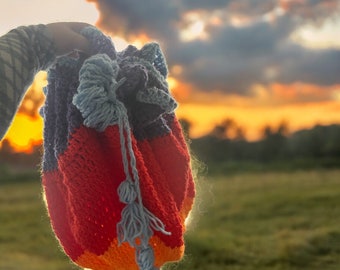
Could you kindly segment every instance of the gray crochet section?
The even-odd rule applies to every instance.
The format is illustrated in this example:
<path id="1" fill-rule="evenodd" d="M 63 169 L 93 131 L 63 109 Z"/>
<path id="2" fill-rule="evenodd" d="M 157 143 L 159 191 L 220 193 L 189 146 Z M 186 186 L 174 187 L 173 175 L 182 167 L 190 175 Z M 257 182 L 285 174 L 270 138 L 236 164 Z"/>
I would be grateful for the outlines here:
<path id="1" fill-rule="evenodd" d="M 155 87 L 151 87 L 153 88 L 148 88 L 143 91 L 138 92 L 136 96 L 136 99 L 141 102 L 158 105 L 159 106 L 166 112 L 164 113 L 171 113 L 176 109 L 177 105 L 177 103 L 171 95 Z"/>
<path id="2" fill-rule="evenodd" d="M 48 86 L 44 90 L 46 98 L 44 106 L 41 108 L 40 113 L 44 119 L 44 142 L 43 171 L 49 171 L 57 168 L 57 157 L 66 150 L 70 136 L 73 132 L 73 131 L 81 126 L 83 121 L 82 117 L 79 111 L 72 103 L 72 99 L 76 92 L 79 83 L 78 80 L 78 71 L 80 68 L 81 63 L 76 59 L 68 57 L 63 57 L 58 59 L 58 61 L 53 68 L 50 69 L 48 73 Z"/>

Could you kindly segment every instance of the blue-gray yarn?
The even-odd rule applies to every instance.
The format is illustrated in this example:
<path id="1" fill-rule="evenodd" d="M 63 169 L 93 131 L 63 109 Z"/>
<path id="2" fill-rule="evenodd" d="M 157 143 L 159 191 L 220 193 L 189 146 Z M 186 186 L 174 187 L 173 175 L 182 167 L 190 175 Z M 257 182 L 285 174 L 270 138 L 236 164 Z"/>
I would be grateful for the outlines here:
<path id="1" fill-rule="evenodd" d="M 120 115 L 124 110 L 124 106 L 116 99 L 115 90 L 119 88 L 124 82 L 124 78 L 118 82 L 116 80 L 119 68 L 117 61 L 112 61 L 106 54 L 99 54 L 93 56 L 85 61 L 79 73 L 79 85 L 77 92 L 73 99 L 73 103 L 80 111 L 83 116 L 85 126 L 94 128 L 99 131 L 104 131 L 107 126 L 116 124 Z"/>
<path id="2" fill-rule="evenodd" d="M 116 90 L 124 84 L 125 78 L 117 81 L 117 77 L 119 72 L 119 66 L 117 60 L 111 60 L 106 54 L 98 54 L 91 57 L 85 61 L 80 71 L 79 76 L 80 83 L 76 94 L 73 98 L 73 103 L 80 111 L 84 119 L 84 124 L 88 127 L 93 128 L 100 132 L 104 131 L 109 125 L 118 125 L 119 129 L 122 158 L 126 180 L 121 183 L 118 189 L 118 194 L 121 202 L 126 204 L 121 214 L 121 220 L 117 225 L 117 233 L 119 243 L 127 242 L 136 249 L 136 261 L 141 270 L 154 270 L 154 254 L 149 242 L 154 230 L 170 235 L 165 229 L 163 222 L 147 209 L 143 205 L 139 181 L 139 177 L 131 137 L 131 132 L 126 109 L 123 103 L 116 98 Z M 149 102 L 159 102 L 166 111 L 171 110 L 174 106 L 175 102 L 166 96 L 166 92 L 158 91 L 162 98 L 156 97 L 154 88 L 139 97 Z M 148 57 L 148 50 L 153 50 L 151 45 L 144 53 L 143 57 Z M 140 243 L 136 243 L 139 238 Z M 131 169 L 132 175 L 129 174 Z"/>
<path id="3" fill-rule="evenodd" d="M 153 258 L 154 261 L 154 252 L 152 248 L 151 247 L 147 247 L 141 249 L 137 248 L 136 255 L 136 260 L 141 269 L 146 269 L 151 270 L 158 269 L 152 265 L 154 264 L 151 264 L 149 258 Z"/>
<path id="4" fill-rule="evenodd" d="M 175 100 L 170 94 L 155 87 L 151 87 L 153 88 L 148 88 L 143 91 L 141 91 L 137 92 L 136 99 L 141 102 L 158 105 L 167 113 L 171 113 L 175 110 L 177 106 L 177 102 Z"/>
<path id="5" fill-rule="evenodd" d="M 90 42 L 90 47 L 91 51 L 90 54 L 92 55 L 105 53 L 107 55 L 112 59 L 116 59 L 117 57 L 117 53 L 115 49 L 114 45 L 111 39 L 103 34 L 103 33 L 93 26 L 89 26 L 87 27 L 86 27 L 81 30 L 81 34 Z"/>
<path id="6" fill-rule="evenodd" d="M 152 42 L 143 46 L 138 55 L 138 57 L 139 57 L 153 64 L 163 77 L 166 78 L 168 73 L 168 70 L 166 64 L 165 58 L 160 47 L 158 43 Z"/>
<path id="7" fill-rule="evenodd" d="M 126 179 L 125 181 L 121 183 L 118 189 L 118 194 L 120 194 L 120 200 L 122 203 L 129 204 L 133 202 L 137 199 L 137 195 L 135 185 L 132 181 L 131 179 Z"/>
<path id="8" fill-rule="evenodd" d="M 141 64 L 141 65 L 146 67 L 149 72 L 149 76 L 153 76 L 155 78 L 149 78 L 149 80 L 156 82 L 161 84 L 162 88 L 168 88 L 168 84 L 166 80 L 166 77 L 163 76 L 154 64 L 154 63 L 149 61 L 148 59 L 153 59 L 148 57 L 145 56 L 145 55 L 143 56 L 147 58 L 142 58 L 135 56 L 125 57 L 127 58 L 123 60 L 126 62 L 130 62 L 136 64 Z M 147 45 L 156 46 L 157 48 L 158 44 L 156 43 L 151 43 Z"/>

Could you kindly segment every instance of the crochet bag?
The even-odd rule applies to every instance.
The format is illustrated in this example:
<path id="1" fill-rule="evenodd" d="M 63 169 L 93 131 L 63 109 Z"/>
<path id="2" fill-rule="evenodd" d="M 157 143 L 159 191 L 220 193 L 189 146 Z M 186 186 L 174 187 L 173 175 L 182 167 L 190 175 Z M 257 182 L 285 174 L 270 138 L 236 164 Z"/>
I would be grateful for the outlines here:
<path id="1" fill-rule="evenodd" d="M 88 27 L 81 32 L 91 42 L 92 56 L 87 59 L 66 57 L 59 59 L 49 73 L 49 84 L 45 91 L 46 101 L 41 113 L 44 118 L 44 148 L 42 181 L 47 207 L 53 230 L 65 252 L 77 265 L 95 270 L 127 270 L 140 269 L 144 270 L 159 269 L 165 262 L 181 260 L 184 252 L 183 235 L 185 231 L 184 223 L 193 203 L 195 192 L 188 150 L 179 124 L 173 112 L 176 107 L 176 102 L 170 94 L 166 80 L 167 68 L 162 52 L 157 44 L 151 42 L 139 50 L 129 45 L 124 51 L 117 53 L 110 39 L 93 27 Z"/>

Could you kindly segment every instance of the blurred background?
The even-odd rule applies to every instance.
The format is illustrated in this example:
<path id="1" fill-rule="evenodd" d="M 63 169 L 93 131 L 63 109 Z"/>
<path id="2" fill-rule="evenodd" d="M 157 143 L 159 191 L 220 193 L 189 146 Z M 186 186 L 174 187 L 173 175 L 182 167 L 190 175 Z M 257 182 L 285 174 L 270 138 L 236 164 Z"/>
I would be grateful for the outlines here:
<path id="1" fill-rule="evenodd" d="M 187 236 L 187 255 L 180 264 L 170 265 L 168 269 L 340 269 L 340 30 L 340 0 L 186 0 L 89 0 L 29 1 L 13 0 L 0 3 L 0 36 L 17 26 L 60 21 L 82 21 L 93 24 L 111 36 L 118 52 L 130 44 L 140 47 L 151 40 L 159 42 L 167 59 L 170 75 L 168 79 L 170 90 L 180 104 L 176 112 L 185 131 L 198 171 L 197 187 L 198 197 Z M 76 269 L 61 252 L 49 226 L 48 219 L 42 200 L 39 170 L 42 148 L 42 121 L 38 112 L 45 99 L 41 88 L 47 85 L 46 72 L 40 72 L 28 92 L 6 137 L 0 143 L 0 269 Z"/>

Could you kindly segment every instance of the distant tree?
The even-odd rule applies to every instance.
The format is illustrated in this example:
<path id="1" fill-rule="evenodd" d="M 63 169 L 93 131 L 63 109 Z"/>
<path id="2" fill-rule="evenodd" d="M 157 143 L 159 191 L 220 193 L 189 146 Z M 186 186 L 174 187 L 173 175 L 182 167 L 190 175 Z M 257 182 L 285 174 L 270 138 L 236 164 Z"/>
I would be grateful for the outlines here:
<path id="1" fill-rule="evenodd" d="M 273 136 L 274 132 L 272 129 L 273 128 L 269 125 L 267 125 L 263 128 L 263 132 L 262 132 L 264 140 L 265 139 L 267 139 Z"/>
<path id="2" fill-rule="evenodd" d="M 246 136 L 245 133 L 246 135 L 245 129 L 239 126 L 237 127 L 236 128 L 235 133 L 235 137 L 234 139 L 238 141 L 242 141 L 246 140 Z"/>
<path id="3" fill-rule="evenodd" d="M 31 153 L 20 152 L 16 152 L 12 147 L 8 139 L 4 139 L 1 146 L 0 151 L 0 164 L 5 164 L 17 166 L 31 167 L 35 169 L 36 169 L 40 162 L 41 162 L 42 152 L 42 144 L 32 145 L 32 149 Z"/>
<path id="4" fill-rule="evenodd" d="M 303 166 L 339 166 L 340 162 L 340 125 L 322 126 L 318 125 L 309 130 L 302 130 L 289 134 L 289 130 L 287 122 L 281 122 L 277 128 L 267 125 L 262 128 L 263 136 L 261 140 L 254 142 L 249 142 L 244 139 L 244 132 L 242 128 L 230 121 L 223 121 L 214 128 L 211 133 L 200 138 L 192 139 L 191 148 L 198 158 L 208 165 L 224 164 L 230 162 L 234 164 L 238 162 L 244 162 L 253 161 L 265 163 L 275 161 L 284 164 L 292 163 L 295 167 L 298 164 L 306 164 Z M 232 130 L 236 134 L 233 138 L 228 137 L 228 131 Z"/>
<path id="5" fill-rule="evenodd" d="M 323 157 L 331 157 L 340 158 L 340 125 L 334 125 L 326 126 L 316 125 L 315 127 L 309 130 L 302 130 L 297 132 L 292 135 L 289 141 L 289 146 L 290 150 L 295 156 L 302 157 L 318 158 Z"/>
<path id="6" fill-rule="evenodd" d="M 223 139 L 234 140 L 244 140 L 245 138 L 245 130 L 235 122 L 235 120 L 231 118 L 227 118 L 215 126 L 210 134 L 211 135 L 217 138 Z"/>
<path id="7" fill-rule="evenodd" d="M 263 129 L 263 139 L 260 144 L 260 158 L 264 161 L 268 161 L 276 159 L 281 159 L 285 156 L 287 151 L 286 148 L 287 139 L 286 135 L 288 134 L 288 126 L 286 122 L 281 122 L 277 129 L 276 130 L 271 127 L 272 126 L 266 125 Z"/>
<path id="8" fill-rule="evenodd" d="M 228 127 L 226 124 L 226 123 L 223 122 L 223 123 L 216 125 L 211 132 L 210 135 L 216 138 L 223 139 L 227 138 L 226 137 L 226 134 Z"/>
<path id="9" fill-rule="evenodd" d="M 281 121 L 277 129 L 277 132 L 276 133 L 281 136 L 283 137 L 287 137 L 289 134 L 289 126 L 287 122 L 285 121 Z"/>
<path id="10" fill-rule="evenodd" d="M 245 139 L 245 132 L 243 128 L 237 124 L 232 118 L 227 118 L 215 126 L 209 134 L 203 137 L 197 139 L 193 139 L 191 146 L 194 151 L 202 161 L 207 162 L 221 162 L 229 160 L 240 159 L 244 157 L 244 153 L 248 151 L 245 147 L 247 143 Z"/>
<path id="11" fill-rule="evenodd" d="M 9 154 L 14 152 L 12 147 L 8 139 L 4 139 L 1 143 L 0 152 L 4 154 Z"/>
<path id="12" fill-rule="evenodd" d="M 5 163 L 12 162 L 13 160 L 13 155 L 14 151 L 8 139 L 4 139 L 1 143 L 0 154 L 0 161 L 1 163 Z"/>

